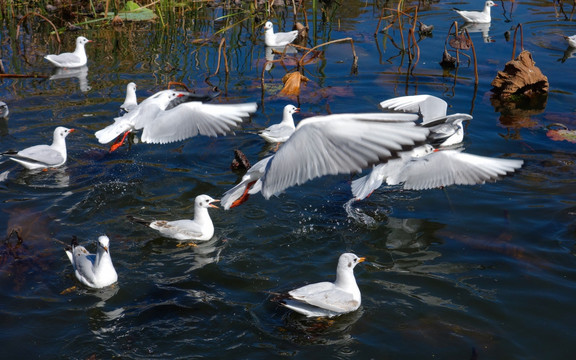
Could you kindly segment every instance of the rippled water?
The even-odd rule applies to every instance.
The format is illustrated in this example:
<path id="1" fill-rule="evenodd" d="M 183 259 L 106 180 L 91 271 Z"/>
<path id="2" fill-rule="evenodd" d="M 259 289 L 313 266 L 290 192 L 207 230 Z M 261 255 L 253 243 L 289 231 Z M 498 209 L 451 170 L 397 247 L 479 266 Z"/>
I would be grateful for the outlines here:
<path id="1" fill-rule="evenodd" d="M 410 75 L 408 56 L 397 48 L 401 41 L 397 26 L 374 36 L 382 3 L 351 1 L 327 10 L 328 21 L 318 20 L 314 44 L 351 36 L 358 56 L 358 74 L 352 73 L 351 46 L 347 43 L 329 45 L 322 60 L 305 68 L 310 81 L 299 100 L 278 95 L 288 64 L 263 72 L 265 50 L 257 18 L 224 33 L 230 73 L 227 77 L 222 69 L 206 83 L 204 79 L 216 72 L 219 38 L 202 46 L 193 40 L 207 37 L 225 26 L 219 7 L 180 19 L 174 12 L 171 26 L 130 23 L 119 30 L 95 29 L 80 32 L 89 38 L 86 83 L 74 77 L 62 79 L 1 79 L 0 98 L 11 107 L 10 119 L 0 124 L 0 149 L 17 149 L 50 141 L 54 127 L 62 124 L 79 130 L 68 137 L 69 160 L 64 167 L 34 175 L 8 161 L 0 164 L 1 225 L 6 233 L 19 228 L 23 243 L 13 235 L 1 244 L 0 284 L 2 358 L 229 358 L 450 359 L 557 359 L 573 357 L 573 300 L 576 296 L 574 165 L 575 144 L 548 139 L 545 126 L 556 122 L 574 128 L 574 62 L 560 34 L 576 34 L 576 26 L 550 1 L 498 2 L 488 34 L 494 42 L 484 42 L 482 33 L 470 32 L 478 55 L 479 83 L 475 88 L 472 67 L 465 64 L 457 71 L 445 71 L 438 65 L 450 23 L 458 18 L 450 8 L 477 9 L 481 2 L 426 3 L 418 14 L 423 23 L 435 25 L 433 36 L 419 39 L 420 58 Z M 323 177 L 266 200 L 258 195 L 232 211 L 210 210 L 217 230 L 214 239 L 190 249 L 127 221 L 124 216 L 190 218 L 195 195 L 205 193 L 218 198 L 240 178 L 229 169 L 234 149 L 241 149 L 253 163 L 270 152 L 254 131 L 278 121 L 287 102 L 302 107 L 297 120 L 316 114 L 376 111 L 378 102 L 394 96 L 428 93 L 445 98 L 450 104 L 449 112 L 472 113 L 465 140 L 466 150 L 479 155 L 525 159 L 525 166 L 515 175 L 489 185 L 406 192 L 395 188 L 381 188 L 366 200 L 350 204 L 350 176 Z M 111 122 L 123 100 L 127 82 L 136 81 L 141 100 L 164 87 L 170 79 L 198 87 L 218 86 L 223 92 L 216 102 L 258 101 L 260 111 L 233 136 L 214 138 L 199 137 L 171 145 L 136 144 L 111 154 L 92 134 Z M 303 318 L 271 303 L 272 294 L 311 282 L 332 279 L 339 254 L 349 250 L 369 260 L 355 269 L 363 299 L 361 309 L 329 321 Z M 512 44 L 503 34 L 523 22 L 524 45 L 551 83 L 545 108 L 509 114 L 492 106 L 490 82 L 512 56 Z M 17 38 L 13 21 L 3 20 L 0 55 L 7 73 L 54 73 L 42 55 L 58 51 L 45 24 L 31 22 Z M 78 285 L 63 249 L 74 234 L 93 251 L 93 241 L 104 232 L 111 238 L 111 254 L 120 278 L 117 285 L 97 292 Z M 292 26 L 291 10 L 276 9 L 275 25 Z M 64 33 L 62 49 L 69 49 L 78 33 Z"/>

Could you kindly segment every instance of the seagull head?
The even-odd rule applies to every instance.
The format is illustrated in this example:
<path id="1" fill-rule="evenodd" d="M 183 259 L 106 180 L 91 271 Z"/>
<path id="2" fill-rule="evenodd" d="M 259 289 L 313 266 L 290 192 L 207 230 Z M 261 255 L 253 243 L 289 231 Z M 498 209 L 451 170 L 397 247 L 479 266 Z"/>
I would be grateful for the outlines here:
<path id="1" fill-rule="evenodd" d="M 217 202 L 221 200 L 214 199 L 207 195 L 200 195 L 196 197 L 195 202 L 195 206 L 197 207 L 206 208 L 210 207 L 214 208 L 218 208 L 219 207 L 215 205 L 212 203 Z"/>
<path id="2" fill-rule="evenodd" d="M 99 248 L 101 248 L 106 252 L 108 252 L 110 239 L 105 235 L 103 235 L 99 237 L 98 240 L 97 244 Z"/>
<path id="3" fill-rule="evenodd" d="M 338 269 L 347 269 L 351 270 L 358 264 L 365 261 L 365 257 L 359 257 L 356 255 L 352 253 L 345 253 L 340 256 L 338 264 Z"/>
<path id="4" fill-rule="evenodd" d="M 67 137 L 68 135 L 69 134 L 75 131 L 75 129 L 71 129 L 64 127 L 57 127 L 54 132 L 54 139 L 63 139 Z"/>
<path id="5" fill-rule="evenodd" d="M 82 46 L 86 44 L 86 43 L 93 42 L 93 41 L 86 38 L 82 36 L 79 36 L 76 40 L 76 44 L 78 45 L 82 45 Z"/>
<path id="6" fill-rule="evenodd" d="M 286 105 L 284 108 L 284 112 L 288 114 L 292 114 L 297 113 L 301 110 L 300 109 L 293 105 Z"/>
<path id="7" fill-rule="evenodd" d="M 267 31 L 267 30 L 271 30 L 273 29 L 273 25 L 272 22 L 268 21 L 267 21 L 264 26 L 264 30 Z"/>

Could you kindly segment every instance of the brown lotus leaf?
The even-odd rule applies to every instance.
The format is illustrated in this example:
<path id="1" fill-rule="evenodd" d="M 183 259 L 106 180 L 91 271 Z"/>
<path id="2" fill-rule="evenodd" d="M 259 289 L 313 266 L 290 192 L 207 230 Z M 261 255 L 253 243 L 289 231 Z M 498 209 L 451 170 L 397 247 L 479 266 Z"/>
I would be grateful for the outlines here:
<path id="1" fill-rule="evenodd" d="M 456 61 L 457 59 L 448 53 L 449 52 L 445 49 L 442 57 L 442 61 L 440 63 L 441 66 L 447 68 L 454 68 L 456 65 Z"/>
<path id="2" fill-rule="evenodd" d="M 452 38 L 449 41 L 450 46 L 456 49 L 462 50 L 466 50 L 470 49 L 471 45 L 471 40 L 467 38 L 464 34 L 459 34 L 457 35 L 456 35 Z"/>
<path id="3" fill-rule="evenodd" d="M 499 71 L 496 77 L 491 84 L 493 87 L 492 91 L 505 97 L 515 94 L 520 94 L 528 96 L 547 94 L 549 89 L 549 85 L 547 77 L 541 72 L 539 68 L 535 66 L 535 63 L 530 52 L 526 51 L 522 51 L 517 58 L 510 61 L 506 64 L 503 71 Z"/>
<path id="4" fill-rule="evenodd" d="M 294 71 L 294 72 L 286 74 L 282 79 L 284 86 L 280 93 L 284 95 L 294 95 L 298 96 L 300 94 L 301 88 L 302 83 L 305 83 L 309 81 L 309 79 L 301 74 L 299 71 Z"/>

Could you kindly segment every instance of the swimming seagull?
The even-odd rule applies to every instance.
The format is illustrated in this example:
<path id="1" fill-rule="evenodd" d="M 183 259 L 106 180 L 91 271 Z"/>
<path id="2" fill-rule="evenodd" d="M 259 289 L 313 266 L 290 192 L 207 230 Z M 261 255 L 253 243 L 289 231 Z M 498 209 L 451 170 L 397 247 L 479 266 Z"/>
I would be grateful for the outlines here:
<path id="1" fill-rule="evenodd" d="M 260 192 L 267 199 L 294 185 L 302 184 L 312 179 L 325 175 L 350 174 L 386 161 L 394 157 L 400 152 L 410 149 L 425 141 L 430 131 L 426 127 L 417 126 L 415 122 L 419 116 L 414 114 L 379 113 L 368 113 L 364 114 L 336 114 L 311 117 L 300 121 L 295 131 L 275 154 L 261 160 L 252 167 L 239 184 L 225 193 L 223 204 L 225 209 L 236 206 L 247 200 L 248 195 Z"/>
<path id="2" fill-rule="evenodd" d="M 301 110 L 293 105 L 286 105 L 284 108 L 282 121 L 278 124 L 274 124 L 267 128 L 258 132 L 258 135 L 262 137 L 265 140 L 270 143 L 282 143 L 288 140 L 289 137 L 294 133 L 295 129 L 293 114 L 298 112 Z"/>
<path id="3" fill-rule="evenodd" d="M 576 48 L 576 35 L 568 36 L 561 35 L 563 36 L 563 37 L 567 42 L 570 48 Z"/>
<path id="4" fill-rule="evenodd" d="M 124 134 L 122 140 L 112 146 L 111 152 L 120 146 L 128 134 L 135 130 L 142 130 L 141 140 L 146 143 L 163 144 L 184 140 L 198 135 L 202 135 L 215 137 L 229 132 L 240 124 L 244 119 L 257 110 L 257 103 L 225 104 L 207 104 L 200 101 L 181 102 L 196 97 L 191 93 L 172 90 L 163 90 L 151 96 L 143 101 L 132 110 L 120 117 L 115 118 L 114 123 L 101 130 L 97 131 L 95 135 L 101 144 L 105 144 L 115 139 L 120 135 Z"/>
<path id="5" fill-rule="evenodd" d="M 491 23 L 491 7 L 498 6 L 493 1 L 489 0 L 484 3 L 485 5 L 483 11 L 465 11 L 455 8 L 452 9 L 459 14 L 466 22 L 475 23 Z"/>
<path id="6" fill-rule="evenodd" d="M 298 35 L 298 31 L 294 30 L 289 32 L 282 32 L 274 33 L 273 26 L 272 22 L 268 21 L 264 24 L 265 34 L 265 42 L 266 46 L 271 47 L 283 47 L 291 43 L 295 40 Z"/>
<path id="7" fill-rule="evenodd" d="M 207 195 L 200 195 L 195 198 L 194 213 L 194 220 L 185 219 L 183 220 L 170 221 L 162 220 L 148 221 L 136 218 L 132 216 L 127 216 L 131 220 L 140 223 L 158 231 L 163 236 L 180 240 L 198 240 L 205 241 L 211 239 L 214 234 L 214 227 L 207 208 L 219 208 L 212 203 L 219 201 Z"/>
<path id="8" fill-rule="evenodd" d="M 353 269 L 359 263 L 365 261 L 365 257 L 359 257 L 351 253 L 344 253 L 339 258 L 336 273 L 336 280 L 333 282 L 323 282 L 310 284 L 287 292 L 287 297 L 281 300 L 282 305 L 294 311 L 309 317 L 333 317 L 357 310 L 361 304 L 361 294 L 355 279 Z"/>
<path id="9" fill-rule="evenodd" d="M 9 115 L 9 111 L 8 107 L 6 103 L 2 101 L 0 101 L 0 118 L 5 118 Z"/>
<path id="10" fill-rule="evenodd" d="M 76 39 L 76 47 L 74 53 L 64 53 L 57 55 L 46 55 L 44 58 L 56 66 L 66 68 L 80 67 L 87 64 L 87 56 L 85 50 L 85 44 L 93 41 L 81 36 Z"/>
<path id="11" fill-rule="evenodd" d="M 78 244 L 76 237 L 72 238 L 71 248 L 65 250 L 66 253 L 74 269 L 75 275 L 78 280 L 85 285 L 94 288 L 102 288 L 110 285 L 116 282 L 118 278 L 117 274 L 112 262 L 109 249 L 110 239 L 104 235 L 98 238 L 96 254 L 91 254 L 82 246 Z"/>
<path id="12" fill-rule="evenodd" d="M 2 153 L 2 155 L 8 157 L 10 159 L 19 163 L 28 169 L 43 169 L 57 167 L 62 165 L 66 162 L 67 158 L 66 142 L 65 139 L 68 134 L 76 130 L 63 127 L 58 127 L 54 130 L 53 141 L 51 145 L 37 145 L 18 151 L 10 151 Z"/>
<path id="13" fill-rule="evenodd" d="M 136 91 L 137 85 L 133 82 L 131 82 L 127 84 L 126 91 L 126 95 L 124 103 L 120 106 L 120 114 L 123 115 L 129 112 L 137 107 L 137 98 Z"/>

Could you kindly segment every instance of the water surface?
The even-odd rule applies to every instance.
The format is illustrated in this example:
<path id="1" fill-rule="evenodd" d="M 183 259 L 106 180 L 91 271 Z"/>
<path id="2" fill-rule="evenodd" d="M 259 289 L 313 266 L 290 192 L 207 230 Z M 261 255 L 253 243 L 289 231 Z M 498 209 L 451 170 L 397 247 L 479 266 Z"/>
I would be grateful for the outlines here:
<path id="1" fill-rule="evenodd" d="M 193 40 L 207 38 L 226 24 L 218 7 L 179 19 L 175 11 L 172 26 L 128 22 L 122 29 L 98 28 L 62 34 L 63 49 L 70 49 L 79 33 L 96 41 L 87 46 L 89 61 L 85 71 L 63 79 L 3 79 L 0 83 L 0 98 L 10 106 L 10 119 L 1 124 L 0 149 L 17 149 L 50 141 L 54 127 L 61 125 L 78 129 L 68 139 L 69 161 L 57 170 L 32 174 L 8 161 L 0 163 L 1 226 L 7 234 L 16 227 L 24 237 L 20 245 L 14 235 L 2 243 L 0 273 L 1 344 L 4 358 L 170 358 L 223 358 L 466 359 L 552 359 L 567 358 L 575 352 L 572 338 L 576 290 L 574 214 L 574 144 L 548 139 L 546 126 L 555 122 L 574 128 L 574 61 L 561 36 L 576 33 L 576 27 L 551 1 L 498 2 L 487 36 L 471 31 L 478 58 L 479 83 L 475 87 L 473 67 L 465 63 L 457 70 L 444 70 L 438 65 L 452 20 L 459 20 L 451 8 L 478 9 L 481 2 L 426 3 L 419 12 L 419 19 L 434 26 L 433 37 L 417 36 L 421 56 L 415 66 L 400 48 L 401 38 L 397 25 L 374 36 L 382 6 L 397 8 L 393 3 L 351 1 L 329 8 L 323 21 L 319 15 L 309 46 L 350 36 L 358 56 L 358 71 L 353 73 L 351 47 L 347 42 L 326 47 L 323 59 L 304 68 L 310 81 L 299 98 L 281 96 L 282 78 L 294 64 L 276 65 L 264 72 L 265 49 L 257 18 L 224 33 L 230 73 L 216 72 L 220 37 L 204 45 Z M 178 247 L 177 242 L 126 221 L 126 215 L 175 219 L 191 217 L 194 196 L 205 193 L 218 198 L 241 177 L 229 169 L 234 149 L 241 149 L 253 164 L 271 151 L 254 132 L 280 120 L 283 106 L 291 102 L 302 109 L 296 120 L 316 114 L 377 111 L 379 102 L 393 96 L 431 94 L 448 100 L 450 113 L 467 112 L 475 118 L 466 126 L 465 150 L 478 155 L 523 159 L 526 165 L 516 174 L 491 184 L 421 191 L 381 188 L 366 200 L 349 205 L 351 176 L 324 177 L 293 188 L 267 201 L 258 195 L 232 211 L 210 210 L 217 230 L 213 239 L 196 247 Z M 168 81 L 181 81 L 197 89 L 217 85 L 222 91 L 217 103 L 258 101 L 259 111 L 232 136 L 213 138 L 199 137 L 168 145 L 134 144 L 111 154 L 92 134 L 114 120 L 129 81 L 137 82 L 140 100 L 165 87 Z M 328 321 L 304 318 L 271 303 L 272 294 L 311 282 L 333 279 L 338 256 L 347 250 L 369 259 L 355 270 L 364 301 L 359 311 Z M 550 82 L 550 94 L 541 108 L 508 113 L 492 104 L 491 82 L 512 55 L 512 43 L 504 34 L 522 22 L 525 46 Z M 16 38 L 14 21 L 3 20 L 0 54 L 7 73 L 55 74 L 42 55 L 59 51 L 45 24 L 32 23 Z M 92 251 L 96 237 L 105 232 L 111 239 L 111 254 L 120 278 L 116 286 L 96 291 L 78 285 L 63 249 L 74 234 Z M 291 9 L 275 8 L 275 29 L 292 26 Z M 76 284 L 76 291 L 61 293 Z"/>

